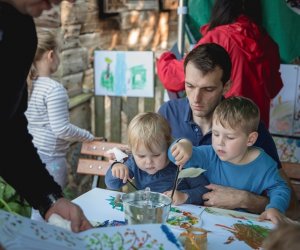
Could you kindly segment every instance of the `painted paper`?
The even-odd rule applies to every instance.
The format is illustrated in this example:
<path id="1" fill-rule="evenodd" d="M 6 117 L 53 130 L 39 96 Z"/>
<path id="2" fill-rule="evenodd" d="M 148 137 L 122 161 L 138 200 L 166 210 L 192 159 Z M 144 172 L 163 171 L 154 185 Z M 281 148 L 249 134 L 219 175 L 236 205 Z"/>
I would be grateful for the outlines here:
<path id="1" fill-rule="evenodd" d="M 95 51 L 94 56 L 94 70 L 95 94 L 98 95 L 138 97 L 154 97 L 154 56 L 152 51 Z"/>

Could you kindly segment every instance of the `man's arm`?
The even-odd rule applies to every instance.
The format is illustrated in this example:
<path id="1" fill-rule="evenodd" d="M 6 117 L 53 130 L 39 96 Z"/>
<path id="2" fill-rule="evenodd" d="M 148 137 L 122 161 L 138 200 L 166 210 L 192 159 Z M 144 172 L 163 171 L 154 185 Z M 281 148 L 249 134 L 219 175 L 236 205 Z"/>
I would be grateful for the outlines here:
<path id="1" fill-rule="evenodd" d="M 291 190 L 291 198 L 289 206 L 287 211 L 286 212 L 286 216 L 294 220 L 296 220 L 300 219 L 300 209 L 299 202 L 297 199 L 297 197 L 294 189 L 292 185 L 290 180 L 284 171 L 283 168 L 280 168 L 279 171 L 281 176 L 287 183 Z"/>
<path id="2" fill-rule="evenodd" d="M 211 190 L 211 191 L 203 195 L 204 205 L 207 206 L 211 206 L 228 209 L 234 209 L 241 208 L 253 213 L 260 213 L 264 211 L 266 206 L 269 202 L 268 197 L 256 195 L 247 191 L 235 189 L 214 184 L 210 184 L 205 187 Z"/>
<path id="3" fill-rule="evenodd" d="M 281 164 L 277 151 L 275 143 L 271 135 L 263 123 L 260 123 L 259 126 L 258 131 L 259 135 L 258 139 L 254 145 L 263 148 L 265 152 L 275 160 L 278 164 L 279 171 L 282 178 L 286 181 L 288 185 L 291 189 L 291 198 L 289 207 L 286 213 L 287 216 L 292 219 L 299 219 L 300 217 L 300 208 L 294 188 L 292 186 L 290 181 L 288 177 L 283 170 Z"/>
<path id="4" fill-rule="evenodd" d="M 232 209 L 241 208 L 253 213 L 262 213 L 269 202 L 268 197 L 257 195 L 246 191 L 240 190 L 235 189 L 213 184 L 205 186 L 212 191 L 203 195 L 204 205 L 211 206 L 228 209 Z M 300 207 L 294 190 L 289 179 L 286 175 L 282 168 L 279 171 L 282 178 L 286 181 L 288 185 L 291 189 L 291 198 L 289 207 L 286 212 L 286 216 L 297 221 L 300 217 Z"/>

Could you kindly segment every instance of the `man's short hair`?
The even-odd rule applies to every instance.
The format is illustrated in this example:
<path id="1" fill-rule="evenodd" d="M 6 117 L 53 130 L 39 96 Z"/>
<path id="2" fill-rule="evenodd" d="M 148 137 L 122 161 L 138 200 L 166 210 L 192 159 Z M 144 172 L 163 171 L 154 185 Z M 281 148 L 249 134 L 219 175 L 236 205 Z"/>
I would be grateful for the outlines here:
<path id="1" fill-rule="evenodd" d="M 223 86 L 230 78 L 232 65 L 230 57 L 226 50 L 221 46 L 217 44 L 213 43 L 207 43 L 198 46 L 188 53 L 184 61 L 184 73 L 186 70 L 187 63 L 191 63 L 205 75 L 210 72 L 214 71 L 218 66 L 223 72 L 222 78 Z"/>

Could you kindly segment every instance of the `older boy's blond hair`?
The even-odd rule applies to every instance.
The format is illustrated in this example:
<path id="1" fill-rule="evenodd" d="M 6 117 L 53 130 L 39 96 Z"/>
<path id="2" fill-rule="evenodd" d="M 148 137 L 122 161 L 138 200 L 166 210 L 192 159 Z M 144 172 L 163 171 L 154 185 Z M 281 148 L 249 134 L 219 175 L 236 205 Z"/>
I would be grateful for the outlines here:
<path id="1" fill-rule="evenodd" d="M 172 139 L 171 133 L 171 129 L 166 119 L 159 114 L 154 112 L 144 112 L 146 113 L 141 113 L 137 115 L 133 118 L 129 124 L 128 129 L 128 143 L 131 150 L 135 151 L 140 144 L 144 145 L 149 151 L 154 152 L 158 148 L 165 150 L 170 146 Z"/>
<path id="2" fill-rule="evenodd" d="M 258 106 L 251 100 L 247 98 L 243 97 L 239 97 L 230 97 L 223 100 L 216 108 L 213 114 L 213 121 L 221 124 L 225 128 L 229 127 L 233 129 L 240 128 L 247 134 L 257 131 L 260 119 L 260 112 Z"/>

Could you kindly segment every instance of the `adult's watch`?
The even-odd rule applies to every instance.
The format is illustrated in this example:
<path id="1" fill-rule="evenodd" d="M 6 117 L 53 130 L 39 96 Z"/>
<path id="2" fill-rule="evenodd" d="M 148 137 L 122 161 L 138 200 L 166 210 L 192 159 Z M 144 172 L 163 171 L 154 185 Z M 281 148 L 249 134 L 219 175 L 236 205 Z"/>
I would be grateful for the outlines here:
<path id="1" fill-rule="evenodd" d="M 58 199 L 63 198 L 63 194 L 61 193 L 51 193 L 46 196 L 38 207 L 39 212 L 44 219 L 45 219 L 45 216 L 48 210 L 56 203 Z"/>

